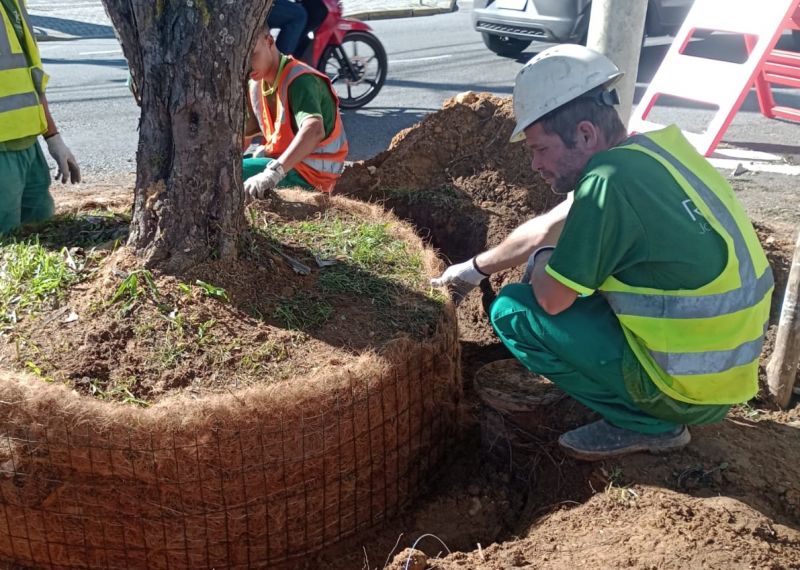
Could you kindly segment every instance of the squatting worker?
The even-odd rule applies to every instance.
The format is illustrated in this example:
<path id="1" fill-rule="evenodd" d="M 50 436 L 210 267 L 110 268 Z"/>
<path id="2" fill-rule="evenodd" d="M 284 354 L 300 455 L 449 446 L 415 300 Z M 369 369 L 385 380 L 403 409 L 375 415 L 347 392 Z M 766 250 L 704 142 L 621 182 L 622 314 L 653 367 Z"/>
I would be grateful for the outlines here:
<path id="1" fill-rule="evenodd" d="M 48 108 L 45 92 L 48 77 L 44 72 L 23 0 L 0 0 L 0 14 L 2 18 L 0 29 L 0 233 L 7 233 L 23 223 L 48 219 L 54 212 L 54 203 L 49 191 L 51 180 L 49 169 L 37 139 L 43 134 L 50 154 L 58 166 L 56 178 L 65 183 L 68 179 L 73 183 L 80 182 L 80 172 L 77 162 L 60 135 Z"/>
<path id="2" fill-rule="evenodd" d="M 447 269 L 434 285 L 448 285 L 461 297 L 492 273 L 528 262 L 531 284 L 512 284 L 502 289 L 490 310 L 492 324 L 504 344 L 527 368 L 552 380 L 569 395 L 599 413 L 603 419 L 561 435 L 558 443 L 570 454 L 580 459 L 597 460 L 637 451 L 667 451 L 684 446 L 691 440 L 687 425 L 722 421 L 731 404 L 747 401 L 757 392 L 757 370 L 773 284 L 770 267 L 745 213 L 727 182 L 687 141 L 676 126 L 629 137 L 613 105 L 617 98 L 611 87 L 622 74 L 608 58 L 581 45 L 558 45 L 542 52 L 525 65 L 516 78 L 513 99 L 516 124 L 511 141 L 526 141 L 534 168 L 556 193 L 569 195 L 558 207 L 519 226 L 498 246 Z"/>
<path id="3" fill-rule="evenodd" d="M 251 57 L 251 69 L 249 85 L 249 101 L 255 121 L 245 134 L 249 137 L 261 133 L 266 143 L 253 158 L 244 158 L 243 171 L 245 190 L 252 198 L 263 198 L 265 194 L 278 186 L 296 186 L 328 192 L 332 190 L 341 174 L 348 151 L 348 145 L 338 108 L 338 98 L 328 78 L 310 66 L 278 51 L 273 38 L 267 28 L 258 40 Z"/>

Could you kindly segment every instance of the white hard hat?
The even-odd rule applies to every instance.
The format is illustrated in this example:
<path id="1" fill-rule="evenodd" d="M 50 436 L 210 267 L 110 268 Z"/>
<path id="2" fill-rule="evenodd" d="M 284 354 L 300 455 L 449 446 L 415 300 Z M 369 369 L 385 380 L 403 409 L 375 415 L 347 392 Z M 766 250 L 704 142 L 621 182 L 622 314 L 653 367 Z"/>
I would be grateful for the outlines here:
<path id="1" fill-rule="evenodd" d="M 561 44 L 542 51 L 529 61 L 517 74 L 513 94 L 514 112 L 517 124 L 511 136 L 510 142 L 518 142 L 524 139 L 524 130 L 549 112 L 598 87 L 608 88 L 616 82 L 623 74 L 610 59 L 596 51 L 581 45 L 573 44 Z"/>

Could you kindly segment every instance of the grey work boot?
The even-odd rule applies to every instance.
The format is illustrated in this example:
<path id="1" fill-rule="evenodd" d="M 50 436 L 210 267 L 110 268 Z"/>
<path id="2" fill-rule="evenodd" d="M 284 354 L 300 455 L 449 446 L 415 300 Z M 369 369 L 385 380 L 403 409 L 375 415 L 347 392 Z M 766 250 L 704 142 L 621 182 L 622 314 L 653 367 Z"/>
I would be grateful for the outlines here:
<path id="1" fill-rule="evenodd" d="M 686 426 L 681 426 L 672 431 L 660 434 L 645 434 L 622 428 L 615 427 L 604 420 L 600 420 L 562 434 L 558 440 L 559 444 L 567 454 L 575 458 L 588 461 L 597 461 L 641 451 L 648 451 L 654 453 L 664 453 L 684 447 L 691 441 L 691 435 Z"/>

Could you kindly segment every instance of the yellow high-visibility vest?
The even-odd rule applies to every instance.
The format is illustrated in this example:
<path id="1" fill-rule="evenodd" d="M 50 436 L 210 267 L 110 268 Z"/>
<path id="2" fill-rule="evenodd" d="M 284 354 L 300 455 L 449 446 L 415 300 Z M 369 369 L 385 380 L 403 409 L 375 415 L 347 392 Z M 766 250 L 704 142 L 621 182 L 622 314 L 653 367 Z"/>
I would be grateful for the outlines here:
<path id="1" fill-rule="evenodd" d="M 757 393 L 758 362 L 769 317 L 773 280 L 771 269 L 747 215 L 734 196 L 732 188 L 716 169 L 695 150 L 677 127 L 671 126 L 661 130 L 631 137 L 621 148 L 647 154 L 664 166 L 727 245 L 727 263 L 719 276 L 704 286 L 691 290 L 662 290 L 628 285 L 611 276 L 599 287 L 617 316 L 630 346 L 650 377 L 662 392 L 677 400 L 695 404 L 729 404 L 745 402 Z"/>
<path id="2" fill-rule="evenodd" d="M 24 29 L 24 46 L 20 44 L 11 22 L 10 16 L 0 2 L 0 8 L 3 24 L 0 28 L 0 142 L 38 135 L 46 132 L 47 124 L 41 98 L 45 91 L 48 77 L 44 72 L 26 9 L 22 0 L 11 0 L 16 4 L 23 21 Z"/>

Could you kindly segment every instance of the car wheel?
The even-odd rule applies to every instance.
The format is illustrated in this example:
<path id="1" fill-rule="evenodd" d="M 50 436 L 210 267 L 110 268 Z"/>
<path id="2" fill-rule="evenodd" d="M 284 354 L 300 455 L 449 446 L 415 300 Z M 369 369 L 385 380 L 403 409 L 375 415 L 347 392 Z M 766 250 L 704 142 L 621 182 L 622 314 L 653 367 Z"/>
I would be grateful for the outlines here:
<path id="1" fill-rule="evenodd" d="M 505 36 L 501 36 L 490 34 L 483 32 L 482 37 L 485 44 L 490 50 L 499 55 L 506 57 L 512 57 L 518 55 L 532 43 L 528 40 L 522 40 Z"/>

